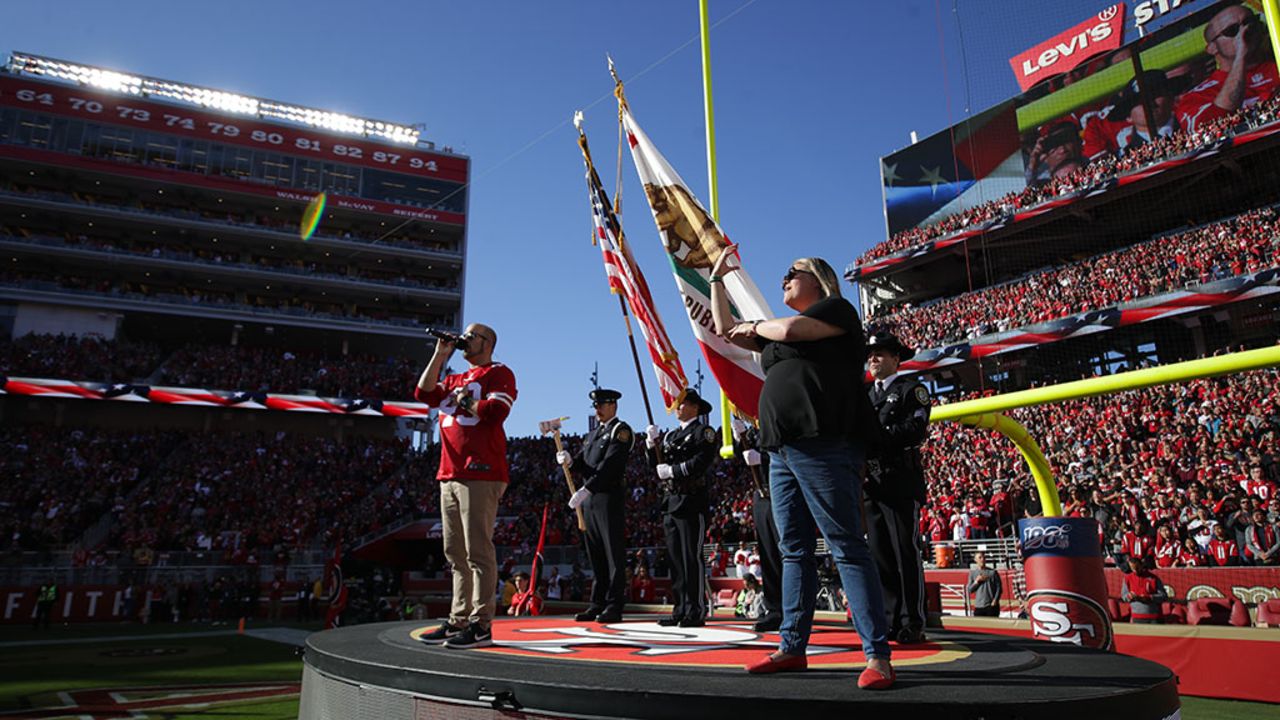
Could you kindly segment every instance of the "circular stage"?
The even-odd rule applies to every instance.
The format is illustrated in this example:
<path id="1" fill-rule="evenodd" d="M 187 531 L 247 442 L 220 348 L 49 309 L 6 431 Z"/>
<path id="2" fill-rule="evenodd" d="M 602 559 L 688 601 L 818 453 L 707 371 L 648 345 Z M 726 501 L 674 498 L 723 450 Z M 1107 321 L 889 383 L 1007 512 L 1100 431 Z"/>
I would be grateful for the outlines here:
<path id="1" fill-rule="evenodd" d="M 764 676 L 747 675 L 742 666 L 777 648 L 777 634 L 754 632 L 748 622 L 713 621 L 701 628 L 662 628 L 653 616 L 628 616 L 623 622 L 606 625 L 574 622 L 571 617 L 514 618 L 495 621 L 493 647 L 458 651 L 424 644 L 416 638 L 438 624 L 430 621 L 362 625 L 314 634 L 307 639 L 300 717 L 304 720 L 351 718 L 493 717 L 632 718 L 794 717 L 798 714 L 868 711 L 900 720 L 915 718 L 1038 718 L 1123 717 L 1127 720 L 1163 720 L 1179 716 L 1176 679 L 1168 669 L 1148 661 L 1061 644 L 975 633 L 931 631 L 928 643 L 894 648 L 896 687 L 884 693 L 858 690 L 856 676 L 864 661 L 857 636 L 848 625 L 816 624 L 809 648 L 808 671 Z"/>

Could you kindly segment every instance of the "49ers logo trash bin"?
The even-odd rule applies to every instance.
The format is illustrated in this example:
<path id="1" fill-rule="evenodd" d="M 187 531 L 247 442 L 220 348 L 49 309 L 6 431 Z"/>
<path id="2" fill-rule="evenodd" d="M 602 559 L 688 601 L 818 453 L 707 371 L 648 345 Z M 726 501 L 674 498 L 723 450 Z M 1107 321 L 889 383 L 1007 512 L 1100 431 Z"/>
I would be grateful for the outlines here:
<path id="1" fill-rule="evenodd" d="M 1114 650 L 1112 625 L 1106 609 L 1107 591 L 1098 537 L 1098 526 L 1093 518 L 1045 517 L 1020 520 L 1018 526 L 1027 590 L 1027 613 L 1034 637 L 1055 642 L 1064 642 L 1105 650 Z"/>

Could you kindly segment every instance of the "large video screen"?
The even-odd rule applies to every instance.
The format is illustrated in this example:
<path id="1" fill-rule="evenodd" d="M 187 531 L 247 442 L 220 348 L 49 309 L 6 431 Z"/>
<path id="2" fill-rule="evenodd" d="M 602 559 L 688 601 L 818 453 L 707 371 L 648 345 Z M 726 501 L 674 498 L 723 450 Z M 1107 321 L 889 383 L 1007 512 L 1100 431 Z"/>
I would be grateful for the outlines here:
<path id="1" fill-rule="evenodd" d="M 1119 49 L 1089 59 L 1068 72 L 1044 79 L 1025 93 L 881 160 L 889 236 L 938 237 L 1065 192 L 1087 186 L 1099 178 L 1141 166 L 1153 157 L 1176 154 L 1178 143 L 1197 144 L 1208 134 L 1230 132 L 1253 105 L 1274 97 L 1280 84 L 1260 1 L 1222 1 L 1209 5 Z"/>

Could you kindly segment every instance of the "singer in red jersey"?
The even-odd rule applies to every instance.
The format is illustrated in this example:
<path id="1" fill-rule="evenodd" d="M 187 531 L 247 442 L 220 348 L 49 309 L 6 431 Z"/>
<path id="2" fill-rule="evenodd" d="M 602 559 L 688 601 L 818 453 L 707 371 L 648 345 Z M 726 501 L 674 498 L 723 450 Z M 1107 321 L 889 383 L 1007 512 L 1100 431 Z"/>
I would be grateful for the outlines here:
<path id="1" fill-rule="evenodd" d="M 506 454 L 506 437 L 503 425 L 517 395 L 515 377 L 509 368 L 491 360 L 497 337 L 493 329 L 481 324 L 470 324 L 462 336 L 464 357 L 470 366 L 466 371 L 438 378 L 456 344 L 447 337 L 439 338 L 433 355 L 414 392 L 418 400 L 440 410 L 441 459 L 439 473 L 444 551 L 453 568 L 453 596 L 449 620 L 421 638 L 423 642 L 454 648 L 484 647 L 492 644 L 490 625 L 495 612 L 497 565 L 492 536 L 498 505 L 509 481 Z"/>

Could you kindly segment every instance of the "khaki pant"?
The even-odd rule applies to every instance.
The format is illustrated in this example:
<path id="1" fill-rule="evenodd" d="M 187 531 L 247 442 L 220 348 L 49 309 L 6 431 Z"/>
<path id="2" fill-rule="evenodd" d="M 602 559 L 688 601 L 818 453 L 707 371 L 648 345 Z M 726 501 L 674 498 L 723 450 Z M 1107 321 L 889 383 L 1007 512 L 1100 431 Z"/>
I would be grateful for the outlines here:
<path id="1" fill-rule="evenodd" d="M 465 480 L 451 480 L 440 482 L 444 553 L 452 566 L 453 579 L 450 623 L 459 627 L 475 622 L 487 627 L 494 617 L 497 582 L 496 554 L 492 539 L 499 501 L 506 488 L 506 483 L 495 481 Z"/>

